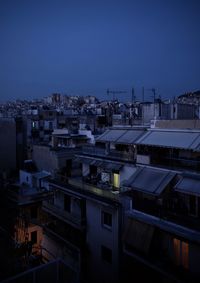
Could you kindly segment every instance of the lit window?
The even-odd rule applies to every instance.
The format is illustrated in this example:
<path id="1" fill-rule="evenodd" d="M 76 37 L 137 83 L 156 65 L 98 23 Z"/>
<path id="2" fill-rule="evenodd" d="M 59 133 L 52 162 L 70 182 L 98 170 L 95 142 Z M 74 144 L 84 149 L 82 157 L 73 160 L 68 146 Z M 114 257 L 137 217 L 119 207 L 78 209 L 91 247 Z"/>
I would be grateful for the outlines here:
<path id="1" fill-rule="evenodd" d="M 119 188 L 120 184 L 120 175 L 118 173 L 114 173 L 113 176 L 113 186 L 117 188 Z"/>
<path id="2" fill-rule="evenodd" d="M 189 244 L 185 242 L 175 238 L 173 240 L 173 244 L 175 260 L 176 265 L 182 266 L 186 269 L 188 269 L 189 265 Z"/>
<path id="3" fill-rule="evenodd" d="M 112 227 L 112 214 L 107 212 L 104 212 L 103 210 L 102 215 L 102 225 L 110 228 Z"/>

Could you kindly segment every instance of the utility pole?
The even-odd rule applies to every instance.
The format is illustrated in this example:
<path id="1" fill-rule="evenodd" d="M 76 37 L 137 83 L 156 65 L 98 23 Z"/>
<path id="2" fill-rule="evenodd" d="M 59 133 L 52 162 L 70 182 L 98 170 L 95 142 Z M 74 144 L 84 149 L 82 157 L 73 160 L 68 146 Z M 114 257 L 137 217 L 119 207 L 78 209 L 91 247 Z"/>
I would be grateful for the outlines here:
<path id="1" fill-rule="evenodd" d="M 131 96 L 132 99 L 132 104 L 135 103 L 135 91 L 133 87 L 131 91 L 132 97 Z"/>
<path id="2" fill-rule="evenodd" d="M 133 87 L 131 90 L 131 103 L 132 101 L 131 106 L 131 113 L 130 114 L 131 126 L 133 126 L 133 112 L 135 112 L 135 107 L 134 109 L 135 105 L 135 92 Z"/>
<path id="3" fill-rule="evenodd" d="M 144 87 L 142 87 L 142 101 L 144 104 Z"/>

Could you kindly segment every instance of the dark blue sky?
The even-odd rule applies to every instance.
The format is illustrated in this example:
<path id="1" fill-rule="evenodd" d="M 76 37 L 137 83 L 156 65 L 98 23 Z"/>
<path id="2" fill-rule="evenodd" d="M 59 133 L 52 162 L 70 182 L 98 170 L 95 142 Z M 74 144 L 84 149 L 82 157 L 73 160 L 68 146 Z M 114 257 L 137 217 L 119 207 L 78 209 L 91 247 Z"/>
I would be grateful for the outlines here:
<path id="1" fill-rule="evenodd" d="M 200 89 L 200 0 L 129 0 L 116 1 L 60 0 L 49 1 L 37 0 L 0 0 L 0 33 L 1 37 L 0 52 L 0 101 L 22 98 L 28 99 L 46 96 L 54 92 L 84 95 L 93 94 L 101 99 L 106 98 L 106 88 L 129 91 L 134 85 L 137 98 L 141 97 L 141 87 L 150 88 L 155 87 L 158 93 L 164 97 L 172 97 L 183 93 L 187 91 Z M 130 92 L 124 98 L 131 98 Z M 145 96 L 150 96 L 150 92 L 146 91 Z"/>

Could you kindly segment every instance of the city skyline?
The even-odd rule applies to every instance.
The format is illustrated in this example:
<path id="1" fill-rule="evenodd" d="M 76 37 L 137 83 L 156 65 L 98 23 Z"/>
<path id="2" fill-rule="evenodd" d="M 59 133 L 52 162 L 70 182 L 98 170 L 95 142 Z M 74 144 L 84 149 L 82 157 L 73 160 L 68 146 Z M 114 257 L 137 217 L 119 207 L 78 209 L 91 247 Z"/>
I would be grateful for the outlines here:
<path id="1" fill-rule="evenodd" d="M 1 68 L 0 89 L 0 101 L 19 99 L 41 98 L 49 95 L 54 92 L 58 92 L 66 94 L 94 95 L 101 100 L 108 98 L 106 94 L 106 89 L 121 90 L 127 90 L 126 94 L 118 96 L 119 100 L 131 100 L 131 88 L 134 87 L 137 99 L 140 100 L 142 93 L 142 85 L 145 89 L 156 88 L 157 94 L 165 98 L 171 98 L 190 91 L 199 90 L 200 57 L 198 53 L 200 42 L 198 34 L 200 26 L 198 16 L 200 8 L 199 1 L 145 1 L 83 1 L 55 1 L 2 1 L 0 5 L 0 31 L 2 38 L 2 43 L 0 49 Z M 149 101 L 152 92 L 146 91 L 145 94 Z"/>

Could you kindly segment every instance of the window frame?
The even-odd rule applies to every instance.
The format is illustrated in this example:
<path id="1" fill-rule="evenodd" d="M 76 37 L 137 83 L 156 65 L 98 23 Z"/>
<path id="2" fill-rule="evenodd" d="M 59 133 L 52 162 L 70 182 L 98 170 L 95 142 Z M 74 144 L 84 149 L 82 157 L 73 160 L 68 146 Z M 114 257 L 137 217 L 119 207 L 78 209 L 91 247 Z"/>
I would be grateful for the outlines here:
<path id="1" fill-rule="evenodd" d="M 103 227 L 108 229 L 111 230 L 112 230 L 113 222 L 113 214 L 110 212 L 103 210 L 102 209 L 101 216 L 101 222 Z"/>

